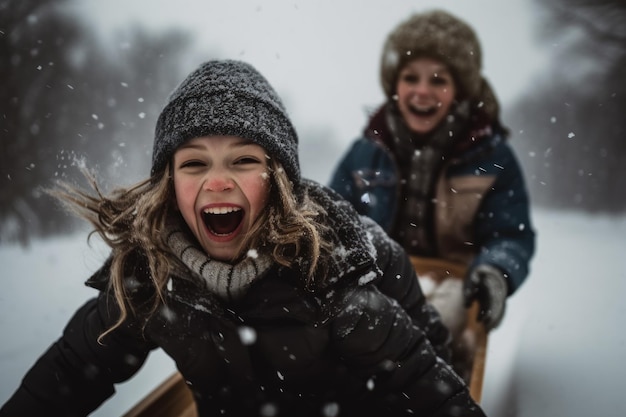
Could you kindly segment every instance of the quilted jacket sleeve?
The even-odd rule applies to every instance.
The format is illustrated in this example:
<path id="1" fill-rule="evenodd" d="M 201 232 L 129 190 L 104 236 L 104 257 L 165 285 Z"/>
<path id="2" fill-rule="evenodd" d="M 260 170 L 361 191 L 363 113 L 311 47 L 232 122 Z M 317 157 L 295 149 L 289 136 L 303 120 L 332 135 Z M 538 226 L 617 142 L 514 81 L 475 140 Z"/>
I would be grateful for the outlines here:
<path id="1" fill-rule="evenodd" d="M 362 216 L 362 221 L 366 227 L 369 238 L 375 248 L 377 265 L 382 272 L 381 276 L 375 283 L 379 290 L 387 296 L 397 301 L 412 319 L 414 324 L 423 331 L 437 353 L 443 360 L 450 361 L 450 351 L 449 347 L 450 337 L 449 331 L 443 324 L 439 315 L 431 305 L 427 303 L 420 287 L 416 273 L 406 253 L 398 243 L 388 237 L 381 227 L 368 217 Z"/>
<path id="2" fill-rule="evenodd" d="M 465 384 L 444 361 L 439 358 L 425 335 L 413 322 L 406 312 L 397 302 L 381 293 L 374 285 L 356 287 L 346 293 L 344 299 L 345 309 L 335 317 L 333 324 L 333 344 L 351 371 L 363 381 L 389 412 L 389 415 L 449 416 L 453 415 L 474 416 L 484 416 L 483 411 L 471 398 Z"/>
<path id="3" fill-rule="evenodd" d="M 116 306 L 104 292 L 88 301 L 77 311 L 68 323 L 62 335 L 36 362 L 27 373 L 15 393 L 0 409 L 0 416 L 86 416 L 115 393 L 114 384 L 127 380 L 139 370 L 153 346 L 141 337 L 141 330 L 137 324 L 127 323 L 106 336 L 101 344 L 97 340 L 99 335 L 113 323 L 118 313 Z"/>

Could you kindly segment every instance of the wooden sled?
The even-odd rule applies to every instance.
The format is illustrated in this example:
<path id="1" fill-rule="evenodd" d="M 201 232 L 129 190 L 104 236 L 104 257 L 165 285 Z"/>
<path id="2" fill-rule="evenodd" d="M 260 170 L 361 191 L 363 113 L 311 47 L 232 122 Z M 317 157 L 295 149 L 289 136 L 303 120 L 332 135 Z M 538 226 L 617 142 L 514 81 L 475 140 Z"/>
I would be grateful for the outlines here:
<path id="1" fill-rule="evenodd" d="M 176 372 L 168 378 L 126 413 L 121 417 L 198 417 L 196 406 L 191 391 L 180 373 Z"/>
<path id="2" fill-rule="evenodd" d="M 475 402 L 480 403 L 482 396 L 482 389 L 485 366 L 488 337 L 487 332 L 483 324 L 477 320 L 479 308 L 478 302 L 475 300 L 467 311 L 466 332 L 470 333 L 475 343 L 471 355 L 471 370 L 468 383 L 471 396 Z M 411 262 L 418 275 L 429 275 L 437 280 L 453 277 L 457 279 L 464 279 L 466 272 L 466 266 L 462 264 L 436 258 L 427 258 L 411 256 Z"/>
<path id="3" fill-rule="evenodd" d="M 180 373 L 176 372 L 145 397 L 122 417 L 198 417 L 197 411 L 191 392 Z M 468 310 L 467 328 L 475 337 L 475 349 L 473 353 L 471 375 L 469 383 L 470 394 L 477 403 L 481 401 L 487 342 L 487 333 L 483 325 L 476 320 L 478 311 L 478 304 L 475 302 Z M 461 279 L 465 276 L 466 266 L 439 259 L 411 257 L 411 261 L 418 275 L 423 274 L 435 275 L 443 278 L 451 276 Z"/>

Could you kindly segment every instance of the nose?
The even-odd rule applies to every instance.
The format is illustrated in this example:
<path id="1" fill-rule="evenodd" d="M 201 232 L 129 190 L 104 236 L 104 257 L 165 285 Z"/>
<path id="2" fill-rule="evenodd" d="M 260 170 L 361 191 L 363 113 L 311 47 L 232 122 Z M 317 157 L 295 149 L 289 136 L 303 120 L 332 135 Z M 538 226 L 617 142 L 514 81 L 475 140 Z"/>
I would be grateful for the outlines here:
<path id="1" fill-rule="evenodd" d="M 430 92 L 430 87 L 428 83 L 423 81 L 421 81 L 414 84 L 412 89 L 412 93 L 415 95 L 420 96 L 425 96 L 429 94 Z"/>
<path id="2" fill-rule="evenodd" d="M 222 170 L 213 170 L 208 173 L 203 185 L 203 189 L 207 191 L 218 192 L 226 191 L 230 190 L 234 188 L 234 182 L 228 174 Z"/>

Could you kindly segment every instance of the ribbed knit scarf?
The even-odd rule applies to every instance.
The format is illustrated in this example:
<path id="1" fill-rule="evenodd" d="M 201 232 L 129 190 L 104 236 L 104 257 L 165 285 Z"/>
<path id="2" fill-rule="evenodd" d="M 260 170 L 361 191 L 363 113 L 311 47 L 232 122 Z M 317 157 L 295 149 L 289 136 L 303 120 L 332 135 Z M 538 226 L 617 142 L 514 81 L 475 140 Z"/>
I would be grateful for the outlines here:
<path id="1" fill-rule="evenodd" d="M 191 272 L 198 279 L 203 282 L 206 288 L 223 299 L 229 301 L 235 300 L 243 296 L 251 283 L 269 269 L 272 263 L 269 256 L 259 254 L 251 249 L 245 258 L 238 263 L 233 265 L 210 258 L 206 253 L 197 247 L 189 238 L 187 233 L 179 228 L 171 228 L 167 237 L 167 244 L 179 259 Z"/>

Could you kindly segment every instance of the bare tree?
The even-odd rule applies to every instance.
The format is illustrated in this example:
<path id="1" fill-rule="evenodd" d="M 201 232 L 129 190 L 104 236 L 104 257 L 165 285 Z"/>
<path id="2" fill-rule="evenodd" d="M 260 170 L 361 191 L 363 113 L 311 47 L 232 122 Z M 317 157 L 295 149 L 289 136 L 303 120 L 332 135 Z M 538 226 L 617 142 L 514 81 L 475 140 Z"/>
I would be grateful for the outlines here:
<path id="1" fill-rule="evenodd" d="M 2 189 L 0 196 L 0 242 L 19 241 L 25 245 L 31 236 L 44 236 L 70 230 L 75 223 L 73 218 L 66 215 L 41 191 L 41 187 L 50 186 L 55 179 L 78 177 L 78 171 L 70 168 L 83 156 L 88 156 L 88 163 L 98 169 L 104 178 L 120 179 L 146 172 L 148 168 L 135 161 L 149 161 L 144 157 L 135 157 L 138 152 L 146 152 L 152 141 L 156 110 L 181 74 L 177 62 L 190 44 L 188 36 L 180 32 L 155 34 L 145 33 L 140 27 L 129 31 L 115 57 L 72 12 L 70 1 L 43 2 L 39 0 L 5 0 L 0 3 L 0 77 L 3 87 L 0 91 L 0 178 Z"/>
<path id="2" fill-rule="evenodd" d="M 508 111 L 510 123 L 519 136 L 515 143 L 526 169 L 533 198 L 537 204 L 557 208 L 571 208 L 589 211 L 622 212 L 626 210 L 626 145 L 624 138 L 626 131 L 626 81 L 623 70 L 626 60 L 626 0 L 553 0 L 536 3 L 544 12 L 539 37 L 541 41 L 560 45 L 554 51 L 553 64 L 536 81 L 536 87 Z"/>

